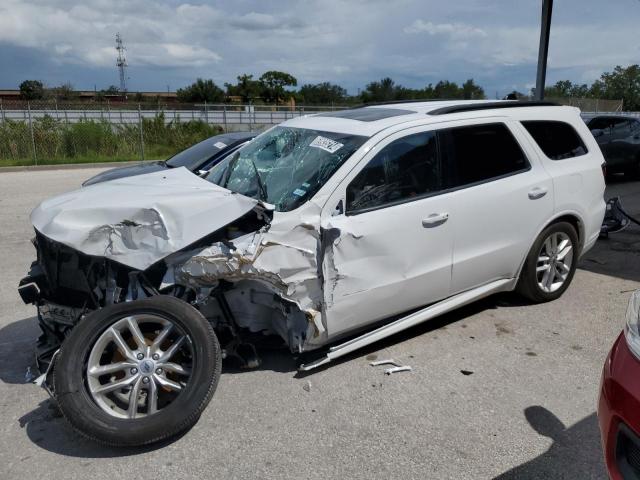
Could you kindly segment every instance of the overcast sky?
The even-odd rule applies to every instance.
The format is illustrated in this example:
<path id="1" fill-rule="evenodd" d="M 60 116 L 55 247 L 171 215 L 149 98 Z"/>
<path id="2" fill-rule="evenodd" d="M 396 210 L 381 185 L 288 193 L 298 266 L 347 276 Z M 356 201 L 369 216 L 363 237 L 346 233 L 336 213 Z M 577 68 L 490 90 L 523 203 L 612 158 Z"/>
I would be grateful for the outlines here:
<path id="1" fill-rule="evenodd" d="M 460 82 L 472 77 L 484 87 L 488 96 L 502 95 L 511 90 L 529 91 L 535 80 L 541 0 L 278 0 L 268 1 L 234 0 L 188 3 L 172 0 L 0 0 L 0 88 L 16 88 L 23 79 L 40 79 L 50 87 L 69 82 L 77 89 L 105 88 L 119 83 L 116 65 L 115 34 L 120 31 L 127 49 L 129 91 L 175 89 L 191 83 L 196 77 L 211 78 L 220 85 L 245 72 L 258 76 L 267 69 L 283 70 L 296 76 L 300 84 L 330 81 L 342 85 L 353 95 L 368 82 L 388 75 L 404 86 L 419 87 L 445 79 Z M 588 84 L 618 64 L 640 63 L 640 0 L 555 0 L 547 83 L 564 78 Z"/>

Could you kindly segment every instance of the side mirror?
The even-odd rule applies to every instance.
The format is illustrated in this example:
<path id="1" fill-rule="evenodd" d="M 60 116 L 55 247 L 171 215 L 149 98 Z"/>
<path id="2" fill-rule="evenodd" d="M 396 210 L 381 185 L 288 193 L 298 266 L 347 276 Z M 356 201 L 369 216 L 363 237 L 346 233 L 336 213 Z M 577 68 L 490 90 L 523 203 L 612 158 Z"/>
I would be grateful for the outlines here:
<path id="1" fill-rule="evenodd" d="M 603 135 L 604 135 L 604 131 L 601 129 L 595 129 L 591 130 L 592 135 L 597 138 Z"/>

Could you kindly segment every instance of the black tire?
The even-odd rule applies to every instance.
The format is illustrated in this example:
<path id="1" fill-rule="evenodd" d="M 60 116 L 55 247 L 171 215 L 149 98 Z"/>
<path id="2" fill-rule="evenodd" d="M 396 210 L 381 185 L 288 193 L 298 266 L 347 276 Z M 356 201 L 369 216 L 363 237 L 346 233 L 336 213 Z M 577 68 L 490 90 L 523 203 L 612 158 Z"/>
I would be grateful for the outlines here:
<path id="1" fill-rule="evenodd" d="M 194 425 L 214 394 L 221 372 L 221 352 L 217 338 L 209 322 L 193 307 L 185 302 L 171 296 L 155 296 L 150 298 L 113 305 L 91 313 L 74 328 L 63 344 L 55 364 L 54 373 L 54 390 L 60 409 L 73 428 L 83 435 L 102 444 L 125 447 L 146 445 L 168 439 L 185 431 Z M 87 383 L 87 364 L 90 351 L 102 333 L 119 320 L 135 314 L 153 314 L 170 321 L 189 337 L 192 365 L 190 376 L 184 388 L 171 403 L 154 414 L 135 419 L 117 418 L 105 412 L 93 399 Z"/>
<path id="2" fill-rule="evenodd" d="M 567 222 L 558 222 L 546 227 L 537 238 L 528 254 L 522 269 L 518 283 L 516 287 L 516 291 L 530 301 L 536 303 L 542 303 L 554 300 L 560 297 L 569 286 L 575 273 L 579 243 L 577 233 L 573 225 Z M 572 246 L 571 254 L 572 258 L 570 270 L 563 283 L 557 290 L 550 292 L 545 291 L 539 286 L 536 269 L 538 264 L 538 258 L 544 243 L 550 236 L 559 232 L 566 234 L 570 239 Z"/>

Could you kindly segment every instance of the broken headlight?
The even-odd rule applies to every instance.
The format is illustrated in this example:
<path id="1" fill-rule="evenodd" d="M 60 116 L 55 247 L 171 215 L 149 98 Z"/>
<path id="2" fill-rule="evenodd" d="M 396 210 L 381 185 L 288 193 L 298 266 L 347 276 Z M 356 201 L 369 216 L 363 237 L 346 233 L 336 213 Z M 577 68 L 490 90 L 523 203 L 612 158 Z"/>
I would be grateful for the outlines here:
<path id="1" fill-rule="evenodd" d="M 625 337 L 630 350 L 640 359 L 640 290 L 636 290 L 631 296 L 628 306 L 626 314 Z"/>

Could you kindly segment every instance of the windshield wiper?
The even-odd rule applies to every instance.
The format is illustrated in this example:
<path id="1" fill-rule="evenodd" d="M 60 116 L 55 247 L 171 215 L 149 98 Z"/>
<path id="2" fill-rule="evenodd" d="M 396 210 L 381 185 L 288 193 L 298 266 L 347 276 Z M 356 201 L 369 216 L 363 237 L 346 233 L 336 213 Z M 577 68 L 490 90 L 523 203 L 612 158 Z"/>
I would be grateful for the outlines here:
<path id="1" fill-rule="evenodd" d="M 249 156 L 249 161 L 250 161 L 253 168 L 254 169 L 257 180 L 257 181 L 261 194 L 259 199 L 265 201 L 267 201 L 268 197 L 266 186 L 263 182 L 261 178 L 255 162 Z"/>
<path id="2" fill-rule="evenodd" d="M 237 162 L 240 158 L 240 153 L 236 151 L 231 159 L 224 172 L 219 185 L 225 187 L 223 188 L 228 188 L 228 184 L 231 174 L 234 169 Z M 249 157 L 247 157 L 252 166 L 256 176 L 259 189 L 259 200 L 267 201 L 268 197 L 266 185 L 263 182 L 256 165 L 254 161 Z"/>

